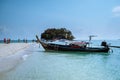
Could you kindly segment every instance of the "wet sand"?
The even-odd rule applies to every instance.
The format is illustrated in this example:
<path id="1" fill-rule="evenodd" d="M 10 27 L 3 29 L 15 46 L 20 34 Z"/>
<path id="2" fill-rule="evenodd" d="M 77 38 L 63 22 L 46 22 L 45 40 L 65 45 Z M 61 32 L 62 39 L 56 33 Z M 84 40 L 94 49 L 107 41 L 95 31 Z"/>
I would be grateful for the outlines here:
<path id="1" fill-rule="evenodd" d="M 30 44 L 24 43 L 11 43 L 9 44 L 0 44 L 0 58 L 3 57 L 9 56 L 15 54 L 15 53 L 28 47 L 29 47 Z"/>
<path id="2" fill-rule="evenodd" d="M 0 44 L 0 73 L 2 73 L 8 71 L 12 69 L 16 66 L 23 60 L 28 56 L 29 52 L 30 51 L 26 51 L 29 50 L 29 49 L 32 44 L 30 43 L 11 43 L 9 44 Z"/>

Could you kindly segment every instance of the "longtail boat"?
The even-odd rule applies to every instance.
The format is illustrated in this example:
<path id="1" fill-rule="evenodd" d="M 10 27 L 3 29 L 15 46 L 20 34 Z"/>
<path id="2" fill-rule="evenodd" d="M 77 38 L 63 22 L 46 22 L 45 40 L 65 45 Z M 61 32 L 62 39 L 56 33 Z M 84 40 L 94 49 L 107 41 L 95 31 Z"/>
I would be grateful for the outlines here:
<path id="1" fill-rule="evenodd" d="M 109 47 L 107 46 L 95 47 L 91 47 L 87 46 L 86 47 L 87 43 L 84 43 L 79 45 L 78 43 L 76 44 L 77 43 L 72 43 L 64 45 L 62 44 L 48 43 L 44 42 L 39 39 L 37 35 L 36 36 L 37 40 L 42 46 L 46 51 L 73 51 L 86 52 L 108 52 L 109 51 Z"/>

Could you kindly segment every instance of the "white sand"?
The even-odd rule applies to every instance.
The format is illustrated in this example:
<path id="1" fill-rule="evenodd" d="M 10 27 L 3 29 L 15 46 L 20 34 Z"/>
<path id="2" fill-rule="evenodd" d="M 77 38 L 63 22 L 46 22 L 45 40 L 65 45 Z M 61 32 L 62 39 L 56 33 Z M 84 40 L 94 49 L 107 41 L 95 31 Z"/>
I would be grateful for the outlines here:
<path id="1" fill-rule="evenodd" d="M 12 55 L 16 53 L 21 50 L 25 49 L 31 44 L 27 43 L 12 43 L 8 44 L 0 44 L 0 57 L 4 57 Z"/>
<path id="2" fill-rule="evenodd" d="M 32 53 L 28 50 L 31 50 L 33 48 L 31 43 L 11 43 L 9 44 L 0 44 L 0 74 L 5 72 L 9 72 L 8 71 L 13 69 L 21 62 L 27 58 L 28 54 Z"/>

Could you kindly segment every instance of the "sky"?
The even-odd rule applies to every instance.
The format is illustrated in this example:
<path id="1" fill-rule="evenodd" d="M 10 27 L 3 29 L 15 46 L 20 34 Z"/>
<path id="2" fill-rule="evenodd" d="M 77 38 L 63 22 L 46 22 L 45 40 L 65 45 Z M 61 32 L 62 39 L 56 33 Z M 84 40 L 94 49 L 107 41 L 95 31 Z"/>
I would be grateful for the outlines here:
<path id="1" fill-rule="evenodd" d="M 45 30 L 49 28 L 65 28 L 71 31 L 75 38 L 80 40 L 83 39 L 88 39 L 88 36 L 90 35 L 94 35 L 98 36 L 93 39 L 105 39 L 103 40 L 110 39 L 120 39 L 120 0 L 0 0 L 0 38 L 1 40 L 5 38 L 18 39 L 25 39 L 23 38 L 31 39 L 35 39 L 35 36 L 36 34 L 40 36 L 44 31 Z"/>

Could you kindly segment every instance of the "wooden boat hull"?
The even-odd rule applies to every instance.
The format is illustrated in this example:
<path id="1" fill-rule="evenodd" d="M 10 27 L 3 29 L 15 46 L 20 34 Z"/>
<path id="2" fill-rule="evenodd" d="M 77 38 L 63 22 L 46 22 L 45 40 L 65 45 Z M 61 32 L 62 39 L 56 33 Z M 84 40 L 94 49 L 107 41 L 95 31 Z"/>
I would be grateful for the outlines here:
<path id="1" fill-rule="evenodd" d="M 46 51 L 73 51 L 86 52 L 108 52 L 109 51 L 109 47 L 100 47 L 102 48 L 97 47 L 93 48 L 95 47 L 83 47 L 72 45 L 65 45 L 55 44 L 49 43 L 45 43 L 40 40 L 39 39 L 37 35 L 36 37 L 38 41 L 43 47 Z"/>
<path id="2" fill-rule="evenodd" d="M 105 49 L 105 47 L 101 48 L 87 47 L 82 47 L 84 48 L 80 47 L 76 47 L 68 45 L 60 45 L 56 44 L 58 45 L 54 44 L 44 44 L 47 45 L 42 47 L 47 51 L 73 51 L 86 52 L 108 52 L 109 50 L 110 49 L 106 47 Z"/>

